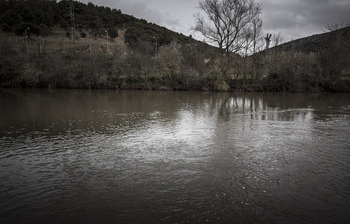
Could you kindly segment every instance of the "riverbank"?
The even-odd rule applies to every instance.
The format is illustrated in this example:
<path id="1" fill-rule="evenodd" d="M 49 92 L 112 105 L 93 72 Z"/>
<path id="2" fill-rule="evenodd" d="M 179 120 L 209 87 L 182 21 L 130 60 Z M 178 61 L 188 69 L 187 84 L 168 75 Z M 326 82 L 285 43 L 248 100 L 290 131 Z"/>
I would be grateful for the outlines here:
<path id="1" fill-rule="evenodd" d="M 251 57 L 242 57 L 235 55 L 223 55 L 218 52 L 204 52 L 200 46 L 185 46 L 174 42 L 166 46 L 161 47 L 157 55 L 152 54 L 148 48 L 144 49 L 137 47 L 137 51 L 130 47 L 122 45 L 115 45 L 107 50 L 105 45 L 101 43 L 93 45 L 88 42 L 71 42 L 67 48 L 61 47 L 58 51 L 45 52 L 39 51 L 35 53 L 26 51 L 22 42 L 22 49 L 8 41 L 2 41 L 0 48 L 0 87 L 7 88 L 59 88 L 82 89 L 109 89 L 132 90 L 219 91 L 241 91 L 254 92 L 258 91 L 273 92 L 350 92 L 350 79 L 341 66 L 327 59 L 331 56 L 328 51 L 321 54 L 308 54 L 297 52 L 271 52 L 266 55 L 259 55 Z M 32 44 L 30 50 L 34 49 Z"/>

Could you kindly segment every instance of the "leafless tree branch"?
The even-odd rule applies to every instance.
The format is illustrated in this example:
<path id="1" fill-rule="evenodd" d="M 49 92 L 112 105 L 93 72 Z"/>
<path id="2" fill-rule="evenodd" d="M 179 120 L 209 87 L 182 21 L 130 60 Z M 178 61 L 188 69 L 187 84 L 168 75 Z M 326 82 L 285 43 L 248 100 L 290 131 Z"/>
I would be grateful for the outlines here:
<path id="1" fill-rule="evenodd" d="M 261 10 L 261 5 L 252 0 L 200 0 L 199 7 L 203 13 L 204 11 L 205 17 L 200 14 L 196 14 L 196 22 L 195 31 L 199 32 L 209 41 L 218 45 L 218 47 L 226 52 L 234 52 L 236 53 L 248 47 L 244 44 L 250 44 L 254 42 L 253 47 L 254 48 L 253 52 L 256 52 L 256 42 L 261 32 L 262 21 L 259 17 Z"/>
<path id="2" fill-rule="evenodd" d="M 342 28 L 349 27 L 350 27 L 350 22 L 338 21 L 339 22 L 327 23 L 325 27 L 326 31 L 334 31 Z"/>

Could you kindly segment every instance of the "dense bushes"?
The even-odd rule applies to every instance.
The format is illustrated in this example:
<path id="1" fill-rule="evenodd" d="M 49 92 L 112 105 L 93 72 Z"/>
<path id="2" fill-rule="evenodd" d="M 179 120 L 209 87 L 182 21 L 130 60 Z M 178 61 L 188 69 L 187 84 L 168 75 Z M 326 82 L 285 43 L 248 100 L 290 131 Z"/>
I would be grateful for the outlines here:
<path id="1" fill-rule="evenodd" d="M 349 68 L 350 55 L 349 50 L 350 44 L 346 37 L 340 37 L 335 40 L 326 48 L 321 49 L 317 52 L 312 52 L 306 53 L 298 51 L 292 49 L 288 51 L 277 51 L 272 49 L 264 58 L 264 76 L 266 77 L 264 80 L 264 85 L 265 89 L 275 91 L 311 92 L 328 91 L 350 91 L 350 75 L 349 71 L 345 71 Z"/>
<path id="2" fill-rule="evenodd" d="M 191 51 L 197 53 L 190 56 L 184 54 L 189 46 L 186 48 L 174 42 L 157 50 L 158 54 L 155 55 L 154 47 L 146 42 L 138 42 L 138 50 L 132 50 L 132 47 L 125 50 L 123 46 L 115 50 L 113 54 L 106 54 L 104 50 L 105 44 L 101 45 L 99 49 L 96 49 L 90 52 L 89 47 L 85 47 L 78 44 L 82 48 L 73 48 L 46 54 L 34 54 L 28 55 L 23 51 L 14 51 L 13 41 L 5 44 L 0 44 L 1 53 L 0 74 L 0 87 L 29 87 L 52 88 L 107 88 L 130 89 L 194 90 L 209 89 L 208 84 L 212 78 L 204 75 L 202 77 L 199 72 L 209 73 L 205 70 L 210 68 L 201 60 L 206 57 L 199 46 L 193 46 Z"/>
<path id="3" fill-rule="evenodd" d="M 218 54 L 214 57 L 208 58 L 203 55 L 184 55 L 184 46 L 173 43 L 159 49 L 159 54 L 154 56 L 129 49 L 127 54 L 108 55 L 102 52 L 95 54 L 82 54 L 78 51 L 67 51 L 53 54 L 41 55 L 11 54 L 2 54 L 0 66 L 0 87 L 24 87 L 47 88 L 102 88 L 125 89 L 170 90 L 205 90 L 228 91 L 271 91 L 308 92 L 331 91 L 349 91 L 349 83 L 340 79 L 339 73 L 334 70 L 333 65 L 326 60 L 324 53 L 317 54 L 289 53 L 273 53 L 256 61 L 252 58 L 229 57 Z"/>
<path id="4" fill-rule="evenodd" d="M 32 42 L 29 54 L 25 51 L 26 42 L 20 43 L 21 47 L 15 46 L 16 42 L 6 41 L 0 41 L 0 87 L 70 88 L 103 88 L 126 89 L 163 90 L 201 90 L 224 91 L 269 91 L 308 92 L 331 91 L 350 91 L 350 81 L 342 60 L 348 56 L 347 51 L 334 47 L 315 53 L 304 53 L 296 51 L 276 51 L 272 49 L 263 53 L 248 57 L 240 57 L 236 55 L 219 52 L 212 48 L 201 47 L 203 43 L 182 44 L 174 42 L 156 49 L 154 43 L 144 42 L 137 40 L 132 48 L 125 45 L 116 45 L 107 52 L 104 40 L 92 47 L 90 42 L 69 42 L 65 48 L 56 43 L 59 50 L 43 53 L 37 49 L 38 43 Z"/>

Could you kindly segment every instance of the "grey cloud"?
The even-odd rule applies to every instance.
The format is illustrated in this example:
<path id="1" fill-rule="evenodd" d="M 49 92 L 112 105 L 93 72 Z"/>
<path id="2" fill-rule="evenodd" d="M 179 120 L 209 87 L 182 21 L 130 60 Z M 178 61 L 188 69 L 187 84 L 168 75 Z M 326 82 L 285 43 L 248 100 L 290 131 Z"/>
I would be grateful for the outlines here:
<path id="1" fill-rule="evenodd" d="M 278 1 L 274 0 L 262 0 L 263 7 L 262 16 L 264 23 L 264 30 L 276 33 L 280 32 L 285 33 L 288 37 L 286 39 L 297 38 L 323 32 L 323 29 L 327 23 L 331 23 L 337 21 L 346 21 L 350 22 L 350 1 L 346 0 L 304 0 L 292 1 L 282 0 Z"/>
<path id="2" fill-rule="evenodd" d="M 323 25 L 327 23 L 337 21 L 341 21 L 350 22 L 350 2 L 346 5 L 340 5 L 342 4 L 334 5 L 329 5 L 326 7 L 316 7 L 310 10 L 310 14 L 313 16 L 310 16 L 309 21 L 315 24 L 319 25 Z"/>

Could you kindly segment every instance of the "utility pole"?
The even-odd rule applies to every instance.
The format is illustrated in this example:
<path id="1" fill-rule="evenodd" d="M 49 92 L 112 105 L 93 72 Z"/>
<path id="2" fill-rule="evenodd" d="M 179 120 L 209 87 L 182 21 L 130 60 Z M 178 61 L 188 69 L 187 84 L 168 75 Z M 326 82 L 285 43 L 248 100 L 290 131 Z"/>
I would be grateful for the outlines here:
<path id="1" fill-rule="evenodd" d="M 106 40 L 107 38 L 106 43 L 107 51 L 106 51 L 108 55 L 108 32 L 109 31 L 105 30 L 106 34 Z"/>
<path id="2" fill-rule="evenodd" d="M 31 30 L 30 29 L 28 26 L 25 30 L 26 42 L 26 49 L 27 55 L 29 51 L 28 50 L 28 35 L 27 30 Z"/>
<path id="3" fill-rule="evenodd" d="M 152 36 L 154 37 L 152 38 L 156 40 L 155 49 L 156 56 L 158 54 L 157 43 L 158 42 L 156 37 Z"/>
<path id="4" fill-rule="evenodd" d="M 70 0 L 70 7 L 69 7 L 71 22 L 71 29 L 72 33 L 71 36 L 71 40 L 74 40 L 75 38 L 75 22 L 74 9 L 74 5 L 73 0 Z"/>

